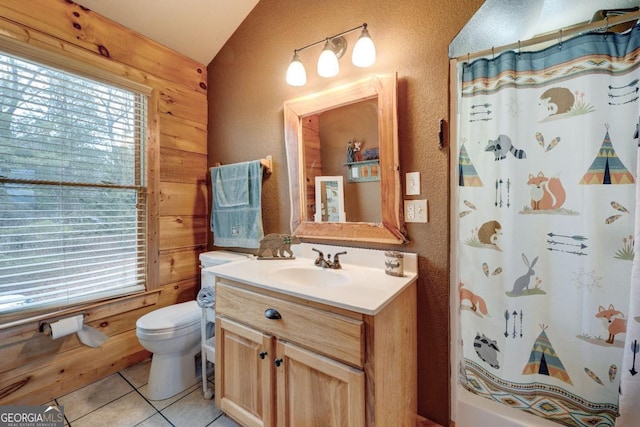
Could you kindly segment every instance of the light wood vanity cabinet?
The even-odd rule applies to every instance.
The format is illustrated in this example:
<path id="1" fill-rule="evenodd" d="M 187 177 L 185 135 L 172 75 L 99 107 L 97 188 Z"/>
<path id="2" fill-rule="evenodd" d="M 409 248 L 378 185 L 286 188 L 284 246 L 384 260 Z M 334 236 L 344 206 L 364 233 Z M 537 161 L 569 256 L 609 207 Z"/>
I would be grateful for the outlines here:
<path id="1" fill-rule="evenodd" d="M 416 307 L 415 282 L 406 288 L 374 316 L 316 303 L 218 277 L 216 285 L 216 338 L 215 403 L 228 415 L 244 426 L 416 426 Z"/>

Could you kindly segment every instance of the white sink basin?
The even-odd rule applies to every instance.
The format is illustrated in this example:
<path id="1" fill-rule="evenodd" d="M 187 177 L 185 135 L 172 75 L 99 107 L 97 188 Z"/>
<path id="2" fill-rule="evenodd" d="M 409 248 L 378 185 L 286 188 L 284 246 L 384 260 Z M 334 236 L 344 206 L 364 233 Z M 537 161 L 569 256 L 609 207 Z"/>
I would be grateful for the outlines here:
<path id="1" fill-rule="evenodd" d="M 383 250 L 377 250 L 303 243 L 292 247 L 296 259 L 267 260 L 252 258 L 208 268 L 218 281 L 229 280 L 307 300 L 369 315 L 375 315 L 402 290 L 417 280 L 417 254 L 404 253 L 404 276 L 398 277 L 385 274 L 384 268 L 386 257 Z M 347 255 L 341 256 L 342 268 L 336 270 L 314 266 L 314 261 L 318 255 L 314 248 L 327 254 L 347 251 Z"/>
<path id="2" fill-rule="evenodd" d="M 349 284 L 350 277 L 341 270 L 326 269 L 313 266 L 301 266 L 286 266 L 275 269 L 268 272 L 269 279 L 273 281 L 296 286 L 321 287 L 335 287 Z"/>

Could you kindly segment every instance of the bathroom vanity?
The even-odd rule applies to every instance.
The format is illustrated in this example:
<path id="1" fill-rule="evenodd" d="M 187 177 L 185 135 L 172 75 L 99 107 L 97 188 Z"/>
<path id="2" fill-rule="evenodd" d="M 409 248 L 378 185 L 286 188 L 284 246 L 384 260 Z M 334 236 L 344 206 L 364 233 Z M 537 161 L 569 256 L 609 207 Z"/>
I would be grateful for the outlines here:
<path id="1" fill-rule="evenodd" d="M 383 251 L 302 244 L 294 260 L 248 260 L 216 268 L 216 334 L 215 403 L 228 415 L 244 426 L 277 426 L 296 425 L 337 426 L 414 426 L 416 422 L 416 294 L 417 262 L 415 254 L 405 254 L 405 276 L 393 277 L 385 274 Z M 314 254 L 308 252 L 310 245 L 328 253 L 347 250 L 341 270 L 314 267 Z"/>

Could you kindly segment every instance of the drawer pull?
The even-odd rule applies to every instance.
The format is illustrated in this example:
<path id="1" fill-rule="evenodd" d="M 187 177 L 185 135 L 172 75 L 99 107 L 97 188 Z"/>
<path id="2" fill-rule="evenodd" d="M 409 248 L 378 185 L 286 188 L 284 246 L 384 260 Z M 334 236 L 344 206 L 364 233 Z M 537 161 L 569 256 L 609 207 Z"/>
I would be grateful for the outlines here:
<path id="1" fill-rule="evenodd" d="M 269 319 L 277 320 L 282 318 L 282 317 L 279 312 L 275 309 L 271 308 L 267 308 L 269 309 L 265 310 L 265 317 Z"/>
<path id="2" fill-rule="evenodd" d="M 276 367 L 280 367 L 281 363 L 282 365 L 283 359 L 281 358 L 279 358 L 274 360 L 274 363 Z"/>
<path id="3" fill-rule="evenodd" d="M 264 360 L 268 353 L 265 351 L 261 352 L 259 354 L 260 359 Z"/>

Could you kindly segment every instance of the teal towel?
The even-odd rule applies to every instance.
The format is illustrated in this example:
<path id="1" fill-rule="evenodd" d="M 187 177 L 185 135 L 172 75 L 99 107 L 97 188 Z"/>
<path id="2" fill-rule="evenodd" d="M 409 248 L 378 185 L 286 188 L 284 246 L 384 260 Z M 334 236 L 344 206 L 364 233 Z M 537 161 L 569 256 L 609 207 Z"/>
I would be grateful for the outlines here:
<path id="1" fill-rule="evenodd" d="M 250 184 L 249 171 L 251 163 L 245 162 L 226 166 L 222 166 L 213 168 L 216 175 L 214 183 L 214 195 L 218 208 L 226 208 L 249 205 L 249 188 Z"/>
<path id="2" fill-rule="evenodd" d="M 214 234 L 214 245 L 222 247 L 258 248 L 261 240 L 264 236 L 262 220 L 261 195 L 262 175 L 262 166 L 259 160 L 255 161 L 239 163 L 211 168 L 212 190 L 213 196 L 212 201 L 211 229 Z"/>

